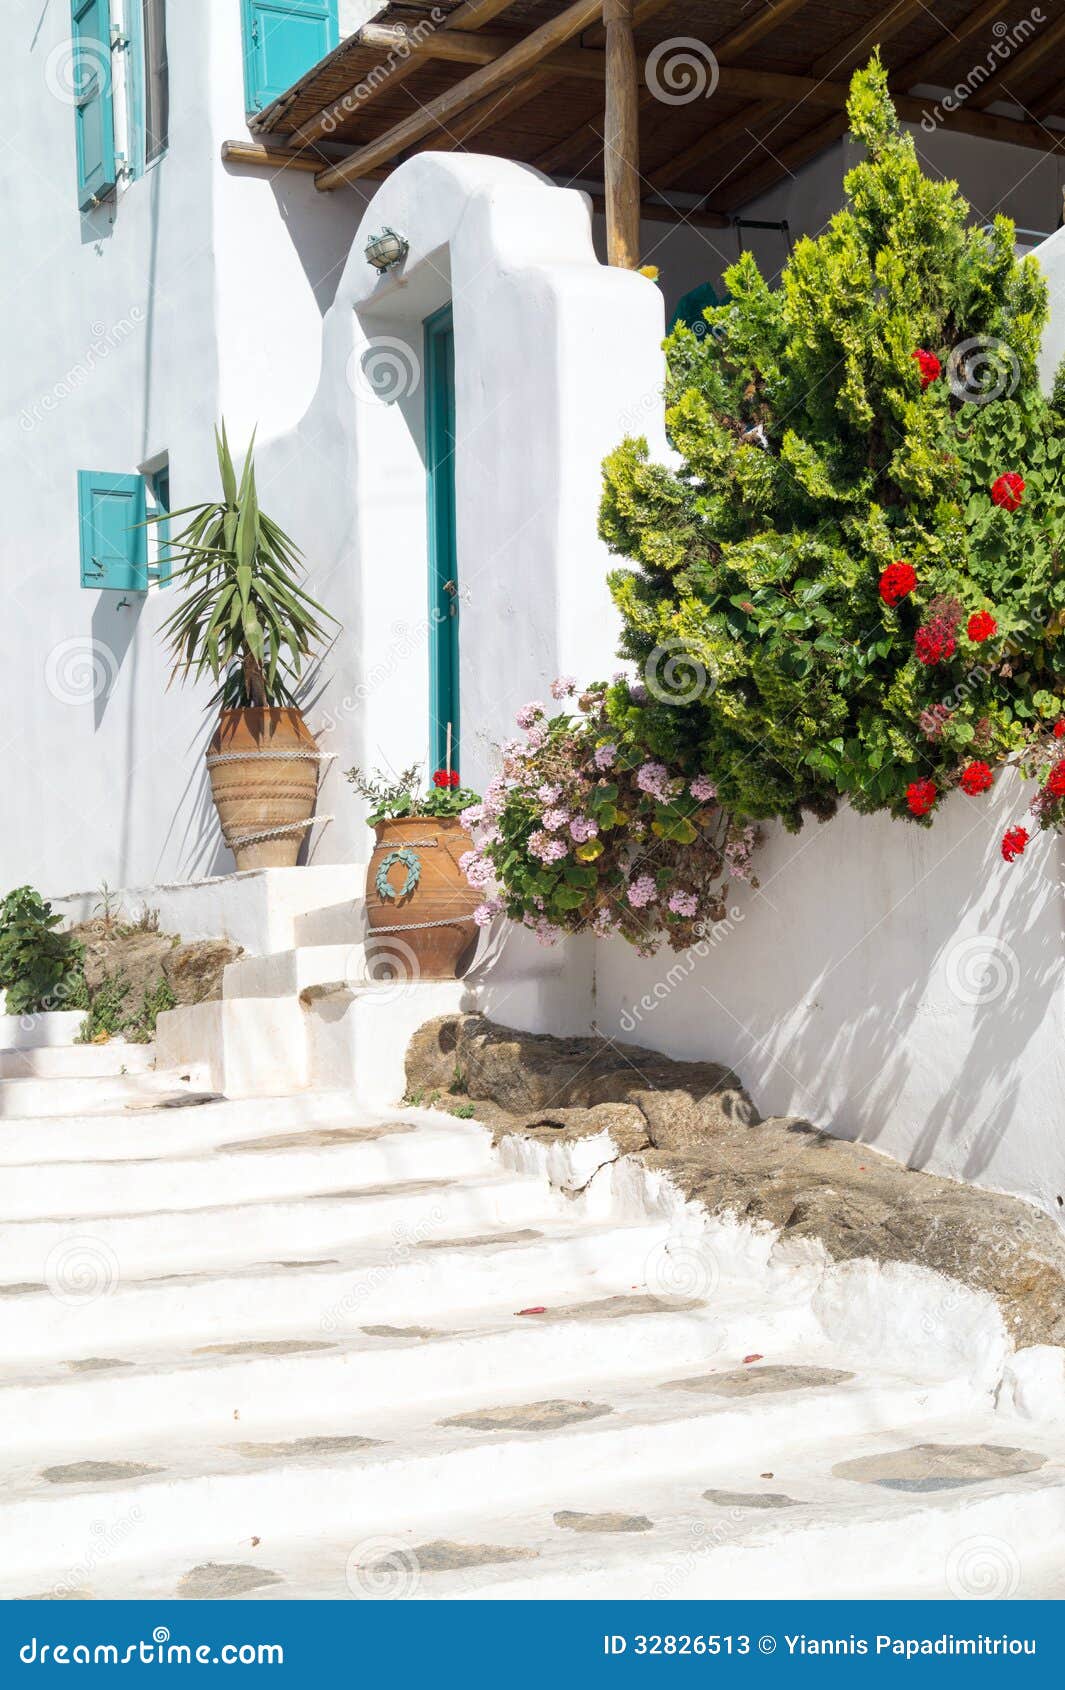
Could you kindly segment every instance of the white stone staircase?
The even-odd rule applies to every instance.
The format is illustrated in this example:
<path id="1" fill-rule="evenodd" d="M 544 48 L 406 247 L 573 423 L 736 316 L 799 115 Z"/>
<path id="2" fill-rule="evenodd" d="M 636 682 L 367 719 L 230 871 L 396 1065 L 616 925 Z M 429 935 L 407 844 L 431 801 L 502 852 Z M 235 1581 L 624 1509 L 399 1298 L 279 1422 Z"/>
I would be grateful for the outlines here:
<path id="1" fill-rule="evenodd" d="M 108 1046 L 29 1052 L 29 1074 L 6 1052 L 0 1068 L 0 1596 L 499 1597 L 1057 1595 L 1065 1521 L 1065 1426 L 994 1406 L 1007 1348 L 993 1307 L 921 1270 L 834 1269 L 808 1255 L 789 1258 L 751 1229 L 708 1226 L 635 1162 L 612 1164 L 605 1139 L 547 1156 L 528 1144 L 496 1152 L 479 1124 L 421 1110 L 366 1109 L 347 1090 L 197 1103 L 195 1069 L 150 1072 L 143 1047 Z"/>

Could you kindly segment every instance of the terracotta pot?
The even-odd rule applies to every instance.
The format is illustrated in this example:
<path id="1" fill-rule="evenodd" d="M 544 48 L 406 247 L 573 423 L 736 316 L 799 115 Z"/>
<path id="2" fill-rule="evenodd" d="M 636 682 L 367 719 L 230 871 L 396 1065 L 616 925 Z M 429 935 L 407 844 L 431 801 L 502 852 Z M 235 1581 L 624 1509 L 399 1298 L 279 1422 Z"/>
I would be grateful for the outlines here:
<path id="1" fill-rule="evenodd" d="M 473 848 L 473 842 L 457 818 L 413 817 L 387 820 L 376 826 L 377 841 L 367 873 L 366 912 L 370 934 L 367 944 L 367 968 L 371 979 L 449 979 L 458 977 L 470 963 L 479 931 L 471 916 L 483 896 L 468 884 L 458 862 L 462 855 Z"/>
<path id="2" fill-rule="evenodd" d="M 319 768 L 316 743 L 297 709 L 248 708 L 224 710 L 208 750 L 208 766 L 213 796 L 225 840 L 233 852 L 238 870 L 295 866 L 315 808 Z"/>

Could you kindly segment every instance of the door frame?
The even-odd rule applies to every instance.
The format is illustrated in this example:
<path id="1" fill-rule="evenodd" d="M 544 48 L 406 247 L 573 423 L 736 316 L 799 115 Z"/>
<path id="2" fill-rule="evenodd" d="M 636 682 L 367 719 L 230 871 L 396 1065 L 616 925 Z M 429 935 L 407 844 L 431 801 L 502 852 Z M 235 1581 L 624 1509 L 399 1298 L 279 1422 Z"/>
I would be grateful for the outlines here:
<path id="1" fill-rule="evenodd" d="M 429 749 L 433 769 L 444 768 L 447 751 L 447 724 L 452 723 L 451 769 L 460 768 L 460 661 L 459 638 L 460 610 L 456 515 L 454 335 L 452 309 L 450 302 L 424 320 L 425 412 L 425 453 L 428 543 L 429 657 Z"/>

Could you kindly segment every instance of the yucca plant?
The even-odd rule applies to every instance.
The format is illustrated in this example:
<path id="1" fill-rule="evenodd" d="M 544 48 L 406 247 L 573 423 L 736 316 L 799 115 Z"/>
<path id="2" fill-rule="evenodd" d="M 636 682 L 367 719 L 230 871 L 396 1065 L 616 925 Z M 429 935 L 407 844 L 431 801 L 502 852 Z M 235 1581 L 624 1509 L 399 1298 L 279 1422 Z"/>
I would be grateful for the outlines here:
<path id="1" fill-rule="evenodd" d="M 160 630 L 174 660 L 173 678 L 199 678 L 209 673 L 218 685 L 213 701 L 226 709 L 294 706 L 307 659 L 327 636 L 326 623 L 335 621 L 299 584 L 303 571 L 299 547 L 259 508 L 254 469 L 254 434 L 249 444 L 239 485 L 224 425 L 216 440 L 223 499 L 190 507 L 151 521 L 191 518 L 182 532 L 164 542 L 174 584 L 185 596 Z"/>

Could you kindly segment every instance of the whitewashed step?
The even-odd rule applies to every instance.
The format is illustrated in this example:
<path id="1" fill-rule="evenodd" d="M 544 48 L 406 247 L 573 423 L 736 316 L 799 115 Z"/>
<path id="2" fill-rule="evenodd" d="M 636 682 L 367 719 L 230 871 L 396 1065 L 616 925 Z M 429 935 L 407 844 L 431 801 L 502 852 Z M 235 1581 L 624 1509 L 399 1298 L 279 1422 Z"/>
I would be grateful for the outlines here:
<path id="1" fill-rule="evenodd" d="M 7 1014 L 0 1011 L 0 1047 L 5 1050 L 65 1046 L 74 1044 L 83 1027 L 85 1016 L 83 1011 L 59 1011 L 19 1016 Z M 0 992 L 0 1004 L 5 995 Z"/>
<path id="2" fill-rule="evenodd" d="M 0 1220 L 7 1222 L 72 1218 L 90 1224 L 92 1217 L 113 1217 L 125 1214 L 156 1214 L 156 1225 L 169 1225 L 162 1211 L 172 1211 L 175 1230 L 182 1230 L 181 1212 L 294 1199 L 333 1190 L 379 1188 L 391 1182 L 451 1179 L 499 1173 L 484 1130 L 449 1130 L 442 1115 L 437 1128 L 409 1126 L 401 1122 L 319 1129 L 285 1135 L 275 1149 L 275 1134 L 175 1158 L 128 1159 L 120 1162 L 78 1161 L 23 1167 L 0 1194 Z"/>
<path id="3" fill-rule="evenodd" d="M 371 1412 L 354 1403 L 335 1437 L 372 1440 L 358 1449 L 249 1442 L 237 1421 L 212 1443 L 175 1438 L 129 1446 L 117 1470 L 62 1462 L 43 1469 L 15 1463 L 0 1474 L 0 1590 L 54 1564 L 57 1542 L 68 1564 L 94 1533 L 117 1537 L 119 1522 L 136 1510 L 137 1530 L 115 1548 L 116 1558 L 137 1561 L 182 1549 L 203 1556 L 216 1542 L 249 1543 L 283 1521 L 285 1535 L 347 1536 L 352 1546 L 374 1533 L 390 1532 L 413 1511 L 423 1531 L 443 1535 L 447 1520 L 470 1509 L 471 1498 L 490 1498 L 493 1513 L 527 1506 L 530 1499 L 601 1491 L 624 1475 L 627 1484 L 686 1474 L 730 1470 L 780 1461 L 810 1438 L 810 1430 L 830 1411 L 835 1447 L 859 1434 L 924 1423 L 965 1409 L 967 1393 L 956 1383 L 931 1387 L 883 1377 L 729 1401 L 676 1387 L 600 1381 L 591 1402 L 571 1393 L 572 1418 L 546 1429 L 519 1419 L 501 1430 L 447 1422 L 454 1417 L 396 1407 Z M 486 1407 L 507 1403 L 507 1394 L 485 1381 Z M 510 1395 L 512 1409 L 529 1412 Z"/>
<path id="4" fill-rule="evenodd" d="M 559 1305 L 539 1317 L 498 1310 L 453 1312 L 440 1327 L 369 1325 L 348 1336 L 331 1336 L 271 1353 L 270 1341 L 181 1352 L 146 1344 L 113 1356 L 44 1363 L 28 1374 L 17 1358 L 0 1378 L 0 1449 L 38 1454 L 41 1462 L 121 1452 L 133 1441 L 167 1437 L 177 1425 L 188 1435 L 228 1434 L 235 1416 L 247 1438 L 292 1439 L 345 1424 L 353 1403 L 362 1411 L 389 1412 L 392 1404 L 425 1403 L 478 1407 L 498 1381 L 533 1398 L 566 1392 L 578 1378 L 584 1392 L 602 1380 L 672 1376 L 672 1370 L 739 1366 L 751 1343 L 767 1354 L 824 1352 L 824 1341 L 806 1306 L 744 1298 L 705 1306 L 678 1298 L 632 1294 Z"/>
<path id="5" fill-rule="evenodd" d="M 0 1231 L 0 1283 L 47 1281 L 49 1265 L 76 1241 L 90 1237 L 100 1253 L 113 1255 L 124 1281 L 255 1266 L 284 1259 L 311 1259 L 350 1248 L 350 1242 L 416 1240 L 415 1247 L 470 1235 L 491 1236 L 519 1231 L 532 1238 L 540 1221 L 557 1221 L 557 1208 L 536 1179 L 497 1172 L 461 1178 L 437 1177 L 359 1186 L 364 1174 L 356 1156 L 325 1150 L 305 1159 L 301 1170 L 295 1158 L 275 1158 L 294 1166 L 292 1195 L 286 1200 L 266 1199 L 130 1214 L 105 1213 L 87 1217 L 7 1223 Z"/>
<path id="6" fill-rule="evenodd" d="M 148 1073 L 154 1068 L 155 1054 L 154 1045 L 130 1043 L 116 1038 L 104 1044 L 75 1044 L 67 1046 L 44 1046 L 0 1050 L 0 1079 L 28 1078 L 47 1079 L 69 1079 L 115 1077 Z"/>
<path id="7" fill-rule="evenodd" d="M 202 1074 L 193 1064 L 179 1069 L 81 1078 L 29 1078 L 0 1079 L 0 1118 L 23 1120 L 106 1114 L 119 1109 L 152 1108 L 165 1099 L 194 1094 L 203 1084 Z"/>
<path id="8" fill-rule="evenodd" d="M 374 1324 L 441 1324 L 454 1308 L 476 1307 L 507 1312 L 647 1288 L 646 1274 L 660 1263 L 667 1225 L 595 1226 L 576 1224 L 559 1225 L 539 1238 L 488 1247 L 418 1247 L 435 1241 L 405 1238 L 394 1244 L 348 1250 L 337 1264 L 308 1265 L 304 1271 L 278 1266 L 126 1284 L 113 1252 L 95 1243 L 89 1224 L 71 1237 L 69 1260 L 78 1239 L 86 1267 L 79 1295 L 72 1268 L 64 1273 L 72 1288 L 66 1299 L 50 1293 L 47 1282 L 4 1287 L 0 1328 L 0 1368 L 38 1358 L 72 1359 L 122 1354 L 126 1347 L 152 1341 L 190 1350 L 214 1342 L 289 1339 L 321 1341 Z"/>
<path id="9" fill-rule="evenodd" d="M 365 941 L 367 930 L 365 911 L 365 900 L 362 891 L 365 881 L 365 869 L 358 894 L 347 901 L 309 911 L 295 919 L 292 927 L 297 946 L 312 946 L 359 945 Z"/>
<path id="10" fill-rule="evenodd" d="M 365 976 L 364 945 L 360 942 L 301 946 L 268 956 L 243 958 L 227 965 L 223 978 L 223 999 L 297 997 L 308 988 L 342 982 L 361 983 Z"/>
<path id="11" fill-rule="evenodd" d="M 242 1145 L 251 1153 L 260 1141 L 283 1140 L 345 1127 L 363 1127 L 396 1115 L 393 1111 L 369 1114 L 347 1091 L 324 1091 L 289 1097 L 237 1099 L 204 1098 L 196 1092 L 181 1100 L 182 1106 L 145 1113 L 109 1112 L 91 1116 L 72 1115 L 49 1121 L 46 1129 L 37 1121 L 0 1120 L 0 1166 L 54 1165 L 65 1162 L 122 1162 L 186 1156 Z M 484 1141 L 484 1130 L 455 1121 L 454 1126 Z M 405 1112 L 404 1119 L 421 1120 L 425 1112 Z M 429 1124 L 439 1126 L 442 1117 L 433 1114 Z M 9 1188 L 7 1181 L 0 1183 L 0 1192 Z"/>

